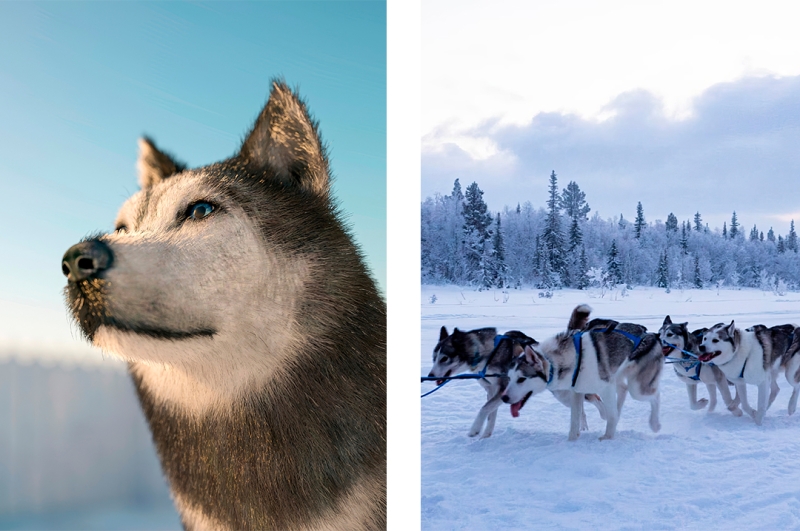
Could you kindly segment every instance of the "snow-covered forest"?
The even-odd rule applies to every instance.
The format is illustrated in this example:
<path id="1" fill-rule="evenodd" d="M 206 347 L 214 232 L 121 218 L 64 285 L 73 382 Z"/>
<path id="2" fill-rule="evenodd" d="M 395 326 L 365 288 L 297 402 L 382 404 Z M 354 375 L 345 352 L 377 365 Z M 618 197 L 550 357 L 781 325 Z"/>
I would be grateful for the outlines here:
<path id="1" fill-rule="evenodd" d="M 666 288 L 753 287 L 780 292 L 800 289 L 800 265 L 797 236 L 792 220 L 785 235 L 773 228 L 743 226 L 735 211 L 721 229 L 708 227 L 699 211 L 691 219 L 678 220 L 665 204 L 662 212 L 646 213 L 638 201 L 634 220 L 622 216 L 604 219 L 591 210 L 585 194 L 574 180 L 560 191 L 554 170 L 551 175 L 546 206 L 537 208 L 528 200 L 497 212 L 489 212 L 478 184 L 474 182 L 463 191 L 458 178 L 450 195 L 436 195 L 423 200 L 421 211 L 422 250 L 421 271 L 423 284 L 444 284 L 471 285 L 479 288 L 514 288 L 530 286 L 546 289 L 565 287 L 584 289 L 591 285 L 657 286 Z M 666 217 L 666 221 L 647 222 L 647 216 Z"/>

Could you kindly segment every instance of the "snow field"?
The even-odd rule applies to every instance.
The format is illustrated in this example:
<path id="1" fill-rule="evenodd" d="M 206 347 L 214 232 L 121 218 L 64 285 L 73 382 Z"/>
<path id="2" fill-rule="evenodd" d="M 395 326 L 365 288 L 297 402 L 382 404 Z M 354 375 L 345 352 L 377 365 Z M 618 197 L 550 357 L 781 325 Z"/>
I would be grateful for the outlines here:
<path id="1" fill-rule="evenodd" d="M 488 439 L 471 439 L 465 435 L 486 397 L 478 383 L 455 380 L 422 401 L 422 529 L 431 529 L 726 529 L 800 529 L 800 471 L 794 461 L 800 453 L 800 413 L 788 417 L 787 406 L 791 389 L 781 372 L 778 382 L 782 389 L 759 428 L 748 415 L 737 418 L 727 411 L 719 395 L 716 411 L 690 411 L 686 388 L 667 364 L 661 380 L 661 432 L 653 433 L 648 426 L 649 404 L 627 397 L 614 441 L 598 441 L 606 426 L 593 406 L 586 405 L 589 428 L 576 442 L 568 442 L 569 411 L 547 392 L 531 398 L 515 420 L 505 405 L 500 408 L 494 434 Z M 423 286 L 421 375 L 427 375 L 441 325 L 467 330 L 494 325 L 501 332 L 516 328 L 539 340 L 564 329 L 573 307 L 584 301 L 594 309 L 592 316 L 640 323 L 655 333 L 668 313 L 674 322 L 689 321 L 689 330 L 735 319 L 738 327 L 800 323 L 800 293 L 790 293 L 782 297 L 756 290 L 672 290 L 638 288 L 622 293 L 563 290 L 554 292 L 553 299 L 538 298 L 538 290 L 508 290 L 507 303 L 501 291 L 480 292 L 449 286 Z M 750 404 L 755 404 L 756 388 L 749 386 Z M 708 396 L 703 384 L 698 387 L 698 398 Z M 420 390 L 429 391 L 434 383 L 423 383 Z"/>

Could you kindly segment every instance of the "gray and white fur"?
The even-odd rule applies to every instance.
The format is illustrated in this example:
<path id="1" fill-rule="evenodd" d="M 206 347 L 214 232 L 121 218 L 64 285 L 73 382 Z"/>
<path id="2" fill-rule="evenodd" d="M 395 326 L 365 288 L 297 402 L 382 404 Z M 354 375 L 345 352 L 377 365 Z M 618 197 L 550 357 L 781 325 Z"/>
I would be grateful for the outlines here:
<path id="1" fill-rule="evenodd" d="M 600 440 L 613 438 L 621 409 L 628 391 L 635 399 L 651 402 L 650 426 L 653 431 L 659 431 L 659 382 L 663 367 L 663 358 L 657 336 L 645 333 L 646 329 L 639 325 L 608 320 L 587 321 L 592 309 L 587 305 L 579 305 L 572 313 L 567 330 L 540 343 L 528 345 L 509 372 L 509 384 L 504 393 L 503 400 L 512 404 L 512 408 L 521 408 L 530 397 L 547 389 L 572 391 L 569 440 L 575 440 L 579 435 L 579 417 L 582 406 L 581 396 L 586 393 L 598 394 L 606 408 L 606 431 Z M 573 336 L 580 332 L 585 332 L 581 340 L 581 356 L 580 367 L 574 387 L 572 381 L 578 359 Z M 634 350 L 632 340 L 613 331 L 617 328 L 642 338 L 640 343 Z M 548 382 L 551 373 L 554 377 Z"/>
<path id="2" fill-rule="evenodd" d="M 238 152 L 227 160 L 190 170 L 144 138 L 140 143 L 139 174 L 141 189 L 126 201 L 118 214 L 115 232 L 89 238 L 67 250 L 62 263 L 68 307 L 86 338 L 106 352 L 126 360 L 185 530 L 372 530 L 386 527 L 386 340 L 385 305 L 329 193 L 329 163 L 324 145 L 305 105 L 283 82 L 275 81 L 266 104 Z"/>
<path id="3" fill-rule="evenodd" d="M 728 410 L 732 412 L 734 416 L 741 416 L 742 412 L 738 405 L 739 401 L 731 396 L 728 380 L 719 368 L 714 365 L 700 362 L 696 358 L 682 352 L 683 349 L 698 356 L 698 347 L 704 332 L 708 329 L 699 329 L 690 333 L 687 327 L 688 323 L 673 323 L 669 315 L 665 319 L 659 331 L 663 355 L 672 360 L 678 360 L 672 364 L 675 373 L 681 381 L 685 383 L 691 410 L 698 410 L 708 406 L 708 413 L 713 412 L 717 403 L 717 391 L 718 389 Z M 700 381 L 706 386 L 709 398 L 697 399 L 697 388 Z"/>
<path id="4" fill-rule="evenodd" d="M 473 437 L 481 433 L 481 439 L 492 435 L 496 421 L 497 411 L 501 403 L 502 393 L 508 383 L 507 372 L 516 356 L 520 354 L 525 345 L 536 341 L 519 331 L 510 331 L 503 334 L 511 338 L 501 340 L 495 349 L 494 342 L 497 332 L 495 328 L 484 328 L 463 332 L 456 327 L 450 335 L 445 326 L 441 327 L 439 340 L 433 352 L 433 365 L 428 376 L 440 378 L 436 383 L 441 384 L 449 376 L 467 372 L 479 372 L 489 362 L 486 371 L 486 375 L 500 375 L 500 377 L 492 376 L 476 380 L 487 391 L 487 401 L 481 408 L 467 435 Z M 562 391 L 554 391 L 554 397 L 566 406 L 570 407 L 571 393 Z M 604 406 L 596 395 L 586 395 L 585 400 L 594 404 L 604 419 Z M 582 429 L 588 429 L 584 413 L 581 417 Z"/>

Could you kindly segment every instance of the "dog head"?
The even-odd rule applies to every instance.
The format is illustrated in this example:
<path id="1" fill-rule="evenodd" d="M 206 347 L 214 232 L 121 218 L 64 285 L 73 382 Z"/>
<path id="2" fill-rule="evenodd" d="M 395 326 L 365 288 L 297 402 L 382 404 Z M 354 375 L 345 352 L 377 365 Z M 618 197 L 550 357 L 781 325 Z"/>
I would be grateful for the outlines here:
<path id="1" fill-rule="evenodd" d="M 669 315 L 665 319 L 658 333 L 662 346 L 662 351 L 663 355 L 668 357 L 673 355 L 680 358 L 680 349 L 690 350 L 691 348 L 688 330 L 686 322 L 682 323 L 673 323 Z"/>
<path id="2" fill-rule="evenodd" d="M 325 322 L 304 322 L 299 312 L 310 304 L 325 304 L 324 292 L 340 289 L 328 272 L 323 285 L 313 280 L 332 267 L 322 256 L 324 248 L 341 260 L 338 269 L 353 267 L 361 258 L 339 221 L 329 198 L 328 159 L 315 122 L 310 117 L 303 102 L 282 82 L 275 82 L 266 104 L 237 154 L 228 160 L 191 170 L 145 138 L 140 141 L 139 174 L 140 190 L 127 200 L 118 213 L 115 232 L 90 238 L 67 250 L 61 268 L 68 280 L 66 292 L 67 305 L 84 336 L 95 345 L 126 360 L 190 366 L 195 363 L 219 362 L 219 351 L 233 352 L 259 363 L 275 363 L 271 355 L 286 351 L 299 326 L 326 326 Z M 345 303 L 335 311 L 348 311 Z"/>
<path id="3" fill-rule="evenodd" d="M 464 332 L 454 327 L 453 334 L 448 334 L 446 327 L 442 326 L 440 330 L 440 338 L 433 351 L 433 366 L 427 376 L 441 378 L 435 382 L 439 385 L 444 382 L 446 377 L 469 370 L 477 356 L 481 354 L 482 346 L 473 332 Z"/>
<path id="4" fill-rule="evenodd" d="M 509 382 L 501 397 L 503 402 L 511 404 L 511 413 L 513 417 L 518 417 L 520 411 L 530 397 L 546 390 L 549 377 L 550 364 L 541 353 L 537 352 L 534 347 L 539 343 L 535 343 L 524 347 L 524 353 L 517 357 L 515 362 L 508 374 Z"/>
<path id="5" fill-rule="evenodd" d="M 698 347 L 700 353 L 699 358 L 701 362 L 708 362 L 713 361 L 716 365 L 724 364 L 732 360 L 740 344 L 740 334 L 739 330 L 735 328 L 735 324 L 733 320 L 728 326 L 723 323 L 719 323 L 706 330 Z"/>

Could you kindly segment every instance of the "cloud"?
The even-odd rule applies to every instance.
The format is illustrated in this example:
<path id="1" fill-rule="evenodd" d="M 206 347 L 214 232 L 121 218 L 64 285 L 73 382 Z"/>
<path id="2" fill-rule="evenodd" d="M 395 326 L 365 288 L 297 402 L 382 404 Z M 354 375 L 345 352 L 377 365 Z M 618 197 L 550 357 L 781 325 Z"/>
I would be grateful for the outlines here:
<path id="1" fill-rule="evenodd" d="M 422 164 L 423 196 L 449 192 L 457 176 L 465 186 L 474 180 L 480 185 L 492 210 L 529 200 L 535 205 L 545 205 L 549 172 L 556 170 L 561 188 L 574 179 L 586 193 L 590 205 L 605 217 L 622 214 L 631 219 L 638 201 L 642 202 L 648 220 L 663 219 L 672 211 L 682 220 L 689 219 L 697 210 L 712 227 L 721 225 L 735 209 L 742 225 L 749 228 L 755 223 L 766 229 L 776 221 L 776 216 L 791 215 L 797 208 L 794 195 L 800 176 L 800 77 L 752 77 L 712 86 L 695 99 L 690 112 L 679 119 L 665 114 L 663 102 L 653 94 L 640 89 L 615 96 L 603 109 L 604 120 L 587 119 L 571 113 L 538 113 L 527 125 L 499 125 L 495 119 L 458 135 L 489 140 L 498 150 L 491 156 L 477 160 L 455 143 L 437 147 L 430 137 L 424 148 Z"/>

